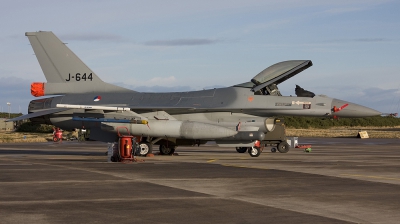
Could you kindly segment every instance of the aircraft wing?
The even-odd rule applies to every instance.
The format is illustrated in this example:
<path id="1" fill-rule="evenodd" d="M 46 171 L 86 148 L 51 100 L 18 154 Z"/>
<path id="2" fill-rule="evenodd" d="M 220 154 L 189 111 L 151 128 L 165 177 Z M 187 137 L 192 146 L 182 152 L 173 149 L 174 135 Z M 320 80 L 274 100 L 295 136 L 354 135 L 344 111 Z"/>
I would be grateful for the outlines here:
<path id="1" fill-rule="evenodd" d="M 21 116 L 11 119 L 6 120 L 6 122 L 12 122 L 27 119 L 31 118 L 45 115 L 59 112 L 64 111 L 69 109 L 67 108 L 49 108 L 51 109 L 47 109 L 39 110 L 35 112 L 31 113 Z"/>
<path id="2" fill-rule="evenodd" d="M 131 113 L 130 116 L 134 116 L 141 117 L 140 115 L 133 112 L 130 107 L 116 107 L 104 106 L 82 105 L 60 104 L 56 104 L 57 107 L 48 109 L 38 110 L 32 113 L 6 120 L 6 122 L 12 122 L 21 120 L 28 119 L 41 116 L 60 112 L 65 111 L 71 109 L 83 109 L 87 110 L 120 111 L 128 111 Z M 142 107 L 136 107 L 132 109 L 139 110 L 149 110 L 160 111 L 174 109 L 179 110 L 183 109 L 194 110 L 197 108 L 191 107 L 175 107 L 171 108 L 167 107 L 158 107 L 150 106 L 146 107 L 140 106 Z"/>
<path id="3" fill-rule="evenodd" d="M 95 105 L 85 105 L 63 104 L 57 104 L 56 106 L 57 108 L 72 109 L 84 109 L 86 113 L 74 113 L 75 116 L 80 117 L 89 117 L 106 118 L 117 117 L 120 119 L 133 119 L 131 118 L 140 119 L 146 119 L 147 116 L 153 117 L 158 120 L 177 120 L 165 111 L 167 110 L 176 112 L 179 111 L 197 110 L 195 107 L 157 106 L 141 106 L 137 107 L 133 106 L 123 106 L 115 107 L 117 106 Z"/>

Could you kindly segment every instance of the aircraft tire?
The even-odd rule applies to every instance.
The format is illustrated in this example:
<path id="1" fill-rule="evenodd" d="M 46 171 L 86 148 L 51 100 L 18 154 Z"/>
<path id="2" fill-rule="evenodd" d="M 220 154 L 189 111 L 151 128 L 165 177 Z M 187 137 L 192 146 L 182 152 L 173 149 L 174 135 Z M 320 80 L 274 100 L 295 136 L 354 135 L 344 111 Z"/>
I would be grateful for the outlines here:
<path id="1" fill-rule="evenodd" d="M 249 153 L 251 157 L 258 157 L 261 153 L 261 148 L 257 147 L 253 146 L 255 147 L 249 147 L 248 149 L 248 153 Z"/>
<path id="2" fill-rule="evenodd" d="M 236 151 L 239 153 L 245 153 L 248 149 L 245 147 L 236 147 Z"/>
<path id="3" fill-rule="evenodd" d="M 171 155 L 175 152 L 175 148 L 177 147 L 173 146 L 168 147 L 165 145 L 161 145 L 159 146 L 160 154 L 163 155 Z"/>
<path id="4" fill-rule="evenodd" d="M 147 154 L 151 154 L 152 152 L 152 147 L 151 143 L 147 142 L 143 142 L 145 141 L 139 143 L 139 149 L 140 147 L 139 154 L 141 156 L 146 156 Z"/>
<path id="5" fill-rule="evenodd" d="M 278 144 L 277 148 L 280 153 L 287 153 L 289 151 L 290 147 L 288 143 L 286 142 L 282 142 Z"/>
<path id="6" fill-rule="evenodd" d="M 176 146 L 171 146 L 171 150 L 169 155 L 175 154 L 174 153 L 176 149 Z"/>

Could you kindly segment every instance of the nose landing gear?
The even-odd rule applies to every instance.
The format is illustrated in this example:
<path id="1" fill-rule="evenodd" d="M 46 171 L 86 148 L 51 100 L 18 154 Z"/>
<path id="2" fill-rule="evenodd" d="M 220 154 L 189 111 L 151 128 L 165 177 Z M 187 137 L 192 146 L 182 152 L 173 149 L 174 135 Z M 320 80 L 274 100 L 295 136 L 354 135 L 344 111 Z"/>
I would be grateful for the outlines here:
<path id="1" fill-rule="evenodd" d="M 139 143 L 139 150 L 138 154 L 141 156 L 147 156 L 147 155 L 152 153 L 152 144 L 148 142 L 144 141 L 143 141 Z"/>
<path id="2" fill-rule="evenodd" d="M 253 147 L 249 147 L 248 149 L 248 153 L 249 153 L 251 157 L 257 157 L 261 154 L 261 150 L 262 151 L 260 147 L 254 146 Z"/>

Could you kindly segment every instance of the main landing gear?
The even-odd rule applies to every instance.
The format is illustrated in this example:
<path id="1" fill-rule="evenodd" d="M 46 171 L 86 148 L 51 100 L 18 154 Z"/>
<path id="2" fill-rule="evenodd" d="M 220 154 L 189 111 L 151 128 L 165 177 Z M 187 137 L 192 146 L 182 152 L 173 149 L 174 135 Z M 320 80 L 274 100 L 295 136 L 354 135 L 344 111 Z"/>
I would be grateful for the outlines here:
<path id="1" fill-rule="evenodd" d="M 176 147 L 177 146 L 169 145 L 170 146 L 163 144 L 162 143 L 159 147 L 160 153 L 162 155 L 170 155 L 174 154 Z"/>
<path id="2" fill-rule="evenodd" d="M 236 147 L 236 151 L 239 153 L 245 153 L 248 149 L 248 147 Z"/>

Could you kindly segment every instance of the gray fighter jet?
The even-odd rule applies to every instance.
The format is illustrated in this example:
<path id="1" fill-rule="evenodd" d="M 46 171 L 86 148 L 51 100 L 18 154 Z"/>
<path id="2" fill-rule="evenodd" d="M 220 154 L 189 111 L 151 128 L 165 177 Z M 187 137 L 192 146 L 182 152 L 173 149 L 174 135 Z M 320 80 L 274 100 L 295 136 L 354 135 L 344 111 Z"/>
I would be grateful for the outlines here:
<path id="1" fill-rule="evenodd" d="M 80 128 L 90 129 L 90 139 L 106 142 L 116 142 L 118 131 L 124 132 L 119 127 L 126 127 L 134 136 L 140 136 L 141 154 L 145 155 L 152 152 L 153 143 L 160 145 L 160 151 L 165 154 L 170 154 L 174 152 L 176 146 L 185 145 L 202 144 L 210 140 L 216 141 L 220 146 L 246 147 L 264 139 L 265 133 L 274 130 L 276 116 L 356 117 L 364 117 L 380 115 L 378 111 L 356 104 L 312 93 L 297 86 L 296 91 L 297 96 L 282 96 L 278 88 L 279 84 L 311 66 L 312 62 L 308 60 L 294 60 L 281 62 L 268 67 L 248 82 L 229 87 L 187 92 L 157 93 L 141 93 L 104 82 L 88 67 L 59 39 L 51 32 L 26 32 L 46 79 L 47 83 L 32 83 L 31 92 L 33 96 L 59 95 L 31 101 L 29 105 L 28 114 L 8 121 L 14 121 L 29 118 L 32 122 L 44 124 L 52 124 L 65 130 Z M 252 146 L 248 150 L 251 156 L 259 156 L 260 148 Z"/>

